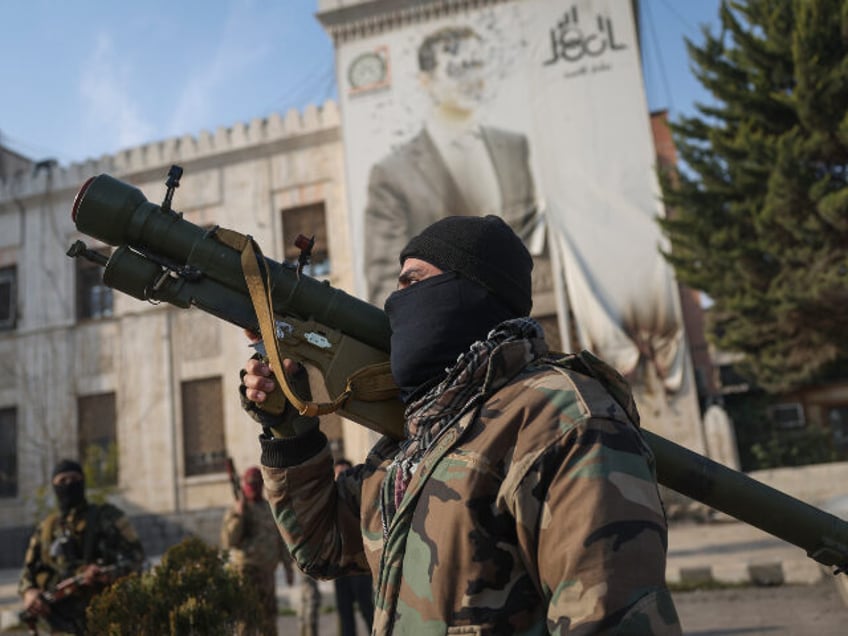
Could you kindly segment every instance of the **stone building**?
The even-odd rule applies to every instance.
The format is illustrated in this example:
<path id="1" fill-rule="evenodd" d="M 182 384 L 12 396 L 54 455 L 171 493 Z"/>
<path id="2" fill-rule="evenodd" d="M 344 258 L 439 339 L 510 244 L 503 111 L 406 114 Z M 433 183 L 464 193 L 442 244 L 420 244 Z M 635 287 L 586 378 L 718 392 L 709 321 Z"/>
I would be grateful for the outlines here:
<path id="1" fill-rule="evenodd" d="M 77 239 L 106 254 L 110 250 L 78 232 L 70 216 L 75 195 L 86 179 L 104 172 L 137 187 L 155 204 L 163 200 L 169 167 L 176 163 L 185 170 L 172 204 L 190 222 L 203 227 L 216 225 L 252 235 L 269 258 L 290 261 L 298 256 L 293 241 L 298 234 L 315 235 L 316 245 L 309 274 L 354 294 L 354 264 L 340 113 L 335 102 L 194 135 L 157 141 L 82 163 L 62 167 L 49 162 L 36 171 L 19 171 L 0 181 L 0 310 L 0 384 L 0 566 L 17 566 L 33 523 L 51 502 L 47 486 L 52 465 L 61 457 L 88 458 L 104 493 L 133 517 L 150 554 L 158 554 L 189 531 L 216 542 L 222 510 L 232 496 L 225 462 L 230 456 L 239 470 L 258 462 L 257 426 L 241 412 L 237 391 L 238 371 L 251 352 L 241 329 L 200 311 L 146 303 L 104 287 L 99 266 L 65 254 Z M 553 349 L 561 349 L 550 261 L 544 253 L 535 259 L 533 315 L 543 323 Z M 338 453 L 360 462 L 374 440 L 373 432 L 331 415 L 322 422 Z M 374 16 L 356 16 L 380 3 L 319 1 L 325 26 L 337 38 L 347 22 L 367 28 Z M 404 2 L 396 6 L 409 9 L 416 3 Z"/>
<path id="2" fill-rule="evenodd" d="M 0 535 L 6 536 L 3 564 L 18 564 L 30 526 L 50 502 L 45 489 L 53 463 L 61 457 L 89 457 L 111 499 L 137 518 L 153 551 L 189 530 L 216 538 L 221 510 L 231 496 L 224 461 L 231 456 L 239 470 L 258 462 L 257 428 L 241 411 L 237 394 L 238 370 L 252 352 L 241 329 L 198 310 L 148 304 L 103 286 L 97 265 L 65 255 L 70 244 L 81 238 L 91 249 L 108 251 L 76 230 L 70 215 L 75 194 L 88 178 L 104 172 L 138 187 L 155 204 L 163 199 L 168 168 L 177 163 L 185 170 L 172 206 L 198 226 L 218 225 L 251 234 L 271 259 L 290 259 L 293 240 L 300 232 L 317 236 L 311 273 L 340 288 L 350 288 L 349 252 L 339 120 L 335 103 L 320 106 L 201 134 L 152 143 L 83 163 L 23 173 L 0 182 L 0 278 L 6 320 L 0 324 L 0 421 L 3 439 L 0 461 Z M 342 443 L 339 420 L 326 423 L 330 436 Z"/>
<path id="3" fill-rule="evenodd" d="M 90 458 L 109 497 L 135 517 L 151 549 L 163 548 L 187 531 L 217 538 L 220 510 L 231 496 L 225 461 L 231 456 L 239 469 L 258 462 L 257 426 L 242 413 L 237 392 L 238 370 L 252 352 L 241 329 L 198 310 L 146 303 L 103 286 L 101 268 L 88 261 L 66 256 L 69 245 L 78 240 L 107 255 L 110 248 L 78 232 L 71 218 L 74 197 L 87 178 L 105 173 L 139 188 L 151 202 L 159 204 L 166 193 L 165 180 L 172 163 L 185 170 L 172 205 L 195 225 L 227 227 L 254 237 L 268 257 L 291 262 L 298 256 L 293 239 L 300 233 L 316 235 L 310 274 L 344 290 L 351 290 L 351 262 L 339 117 L 334 101 L 324 105 L 191 136 L 150 143 L 95 160 L 23 174 L 0 185 L 0 273 L 9 279 L 9 320 L 0 327 L 0 411 L 4 443 L 0 465 L 0 537 L 5 535 L 0 563 L 17 565 L 32 524 L 50 502 L 45 489 L 52 466 L 60 457 Z M 330 415 L 321 421 L 337 452 L 362 461 L 375 435 L 352 423 Z M 556 333 L 549 268 L 544 260 L 537 263 L 535 313 Z"/>

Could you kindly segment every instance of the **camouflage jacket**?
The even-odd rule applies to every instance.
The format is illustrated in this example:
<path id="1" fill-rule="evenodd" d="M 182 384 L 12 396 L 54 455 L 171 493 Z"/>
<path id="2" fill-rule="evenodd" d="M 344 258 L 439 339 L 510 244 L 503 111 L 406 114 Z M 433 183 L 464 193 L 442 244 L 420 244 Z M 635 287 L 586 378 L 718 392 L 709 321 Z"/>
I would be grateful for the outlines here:
<path id="1" fill-rule="evenodd" d="M 540 332 L 529 319 L 523 333 L 489 348 L 471 378 L 454 375 L 407 410 L 407 424 L 422 409 L 445 411 L 440 433 L 429 443 L 391 517 L 384 512 L 392 497 L 389 478 L 407 443 L 381 439 L 364 462 L 333 482 L 330 449 L 313 439 L 287 440 L 263 439 L 263 468 L 271 506 L 297 563 L 312 576 L 330 578 L 369 567 L 375 580 L 374 634 L 433 634 L 456 633 L 503 634 L 679 634 L 681 629 L 665 580 L 667 525 L 656 482 L 652 454 L 638 430 L 638 419 L 628 387 L 616 372 L 589 354 L 556 359 L 548 355 Z M 318 450 L 304 459 L 303 448 Z"/>
<path id="2" fill-rule="evenodd" d="M 235 503 L 225 513 L 221 530 L 221 546 L 229 551 L 229 561 L 237 568 L 251 567 L 259 569 L 274 571 L 281 562 L 287 570 L 291 569 L 292 559 L 276 525 L 267 501 L 262 500 L 257 502 L 245 501 L 241 514 Z"/>
<path id="3" fill-rule="evenodd" d="M 57 513 L 51 514 L 40 523 L 30 539 L 19 583 L 19 594 L 33 587 L 43 591 L 53 588 L 59 582 L 78 573 L 88 564 L 118 565 L 123 573 L 141 570 L 144 559 L 144 552 L 138 536 L 125 514 L 118 508 L 110 504 L 86 504 L 73 509 L 63 518 Z"/>

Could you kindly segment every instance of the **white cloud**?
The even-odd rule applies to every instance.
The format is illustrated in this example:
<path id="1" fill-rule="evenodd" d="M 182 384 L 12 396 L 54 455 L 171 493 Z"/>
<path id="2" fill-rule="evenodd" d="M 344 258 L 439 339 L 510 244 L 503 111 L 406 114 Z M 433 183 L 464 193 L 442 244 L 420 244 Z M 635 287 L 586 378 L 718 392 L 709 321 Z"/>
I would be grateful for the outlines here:
<path id="1" fill-rule="evenodd" d="M 234 2 L 215 46 L 210 46 L 209 53 L 193 72 L 186 74 L 191 78 L 177 99 L 176 106 L 168 125 L 170 131 L 197 131 L 199 125 L 209 126 L 212 118 L 224 109 L 215 100 L 229 100 L 233 102 L 238 100 L 238 90 L 234 87 L 238 78 L 248 73 L 268 56 L 271 50 L 273 20 L 268 11 L 249 2 Z M 234 123 L 216 121 L 213 125 L 228 125 Z"/>
<path id="2" fill-rule="evenodd" d="M 132 68 L 121 60 L 109 35 L 102 33 L 95 37 L 95 47 L 90 58 L 84 65 L 79 87 L 82 105 L 82 120 L 83 132 L 88 141 L 86 145 L 90 148 L 102 149 L 108 153 L 150 141 L 156 128 L 144 117 L 133 98 L 135 79 Z"/>

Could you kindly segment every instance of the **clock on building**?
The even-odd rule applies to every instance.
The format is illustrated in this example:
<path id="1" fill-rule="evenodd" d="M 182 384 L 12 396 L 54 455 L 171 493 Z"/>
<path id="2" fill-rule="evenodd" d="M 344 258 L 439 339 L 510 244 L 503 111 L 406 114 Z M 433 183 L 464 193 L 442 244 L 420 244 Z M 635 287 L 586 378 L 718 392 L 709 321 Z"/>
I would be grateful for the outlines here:
<path id="1" fill-rule="evenodd" d="M 386 82 L 388 75 L 388 68 L 385 53 L 378 51 L 368 51 L 357 56 L 350 64 L 348 70 L 348 79 L 350 87 L 354 91 L 359 91 L 381 86 Z"/>

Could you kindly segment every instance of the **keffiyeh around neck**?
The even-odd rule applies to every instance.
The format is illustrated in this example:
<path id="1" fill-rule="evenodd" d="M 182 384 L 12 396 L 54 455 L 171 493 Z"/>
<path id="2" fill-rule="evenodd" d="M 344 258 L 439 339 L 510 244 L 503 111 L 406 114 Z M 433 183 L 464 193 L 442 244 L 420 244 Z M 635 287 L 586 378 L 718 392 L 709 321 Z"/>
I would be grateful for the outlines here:
<path id="1" fill-rule="evenodd" d="M 406 410 L 406 437 L 392 463 L 388 468 L 382 495 L 382 512 L 385 532 L 403 498 L 418 465 L 426 453 L 441 435 L 457 418 L 513 377 L 492 377 L 490 362 L 509 347 L 522 349 L 521 363 L 516 365 L 513 373 L 518 371 L 530 361 L 547 353 L 543 332 L 539 324 L 529 317 L 504 321 L 489 333 L 486 340 L 477 341 L 459 357 L 442 382 L 432 388 L 424 395 L 410 404 Z"/>

